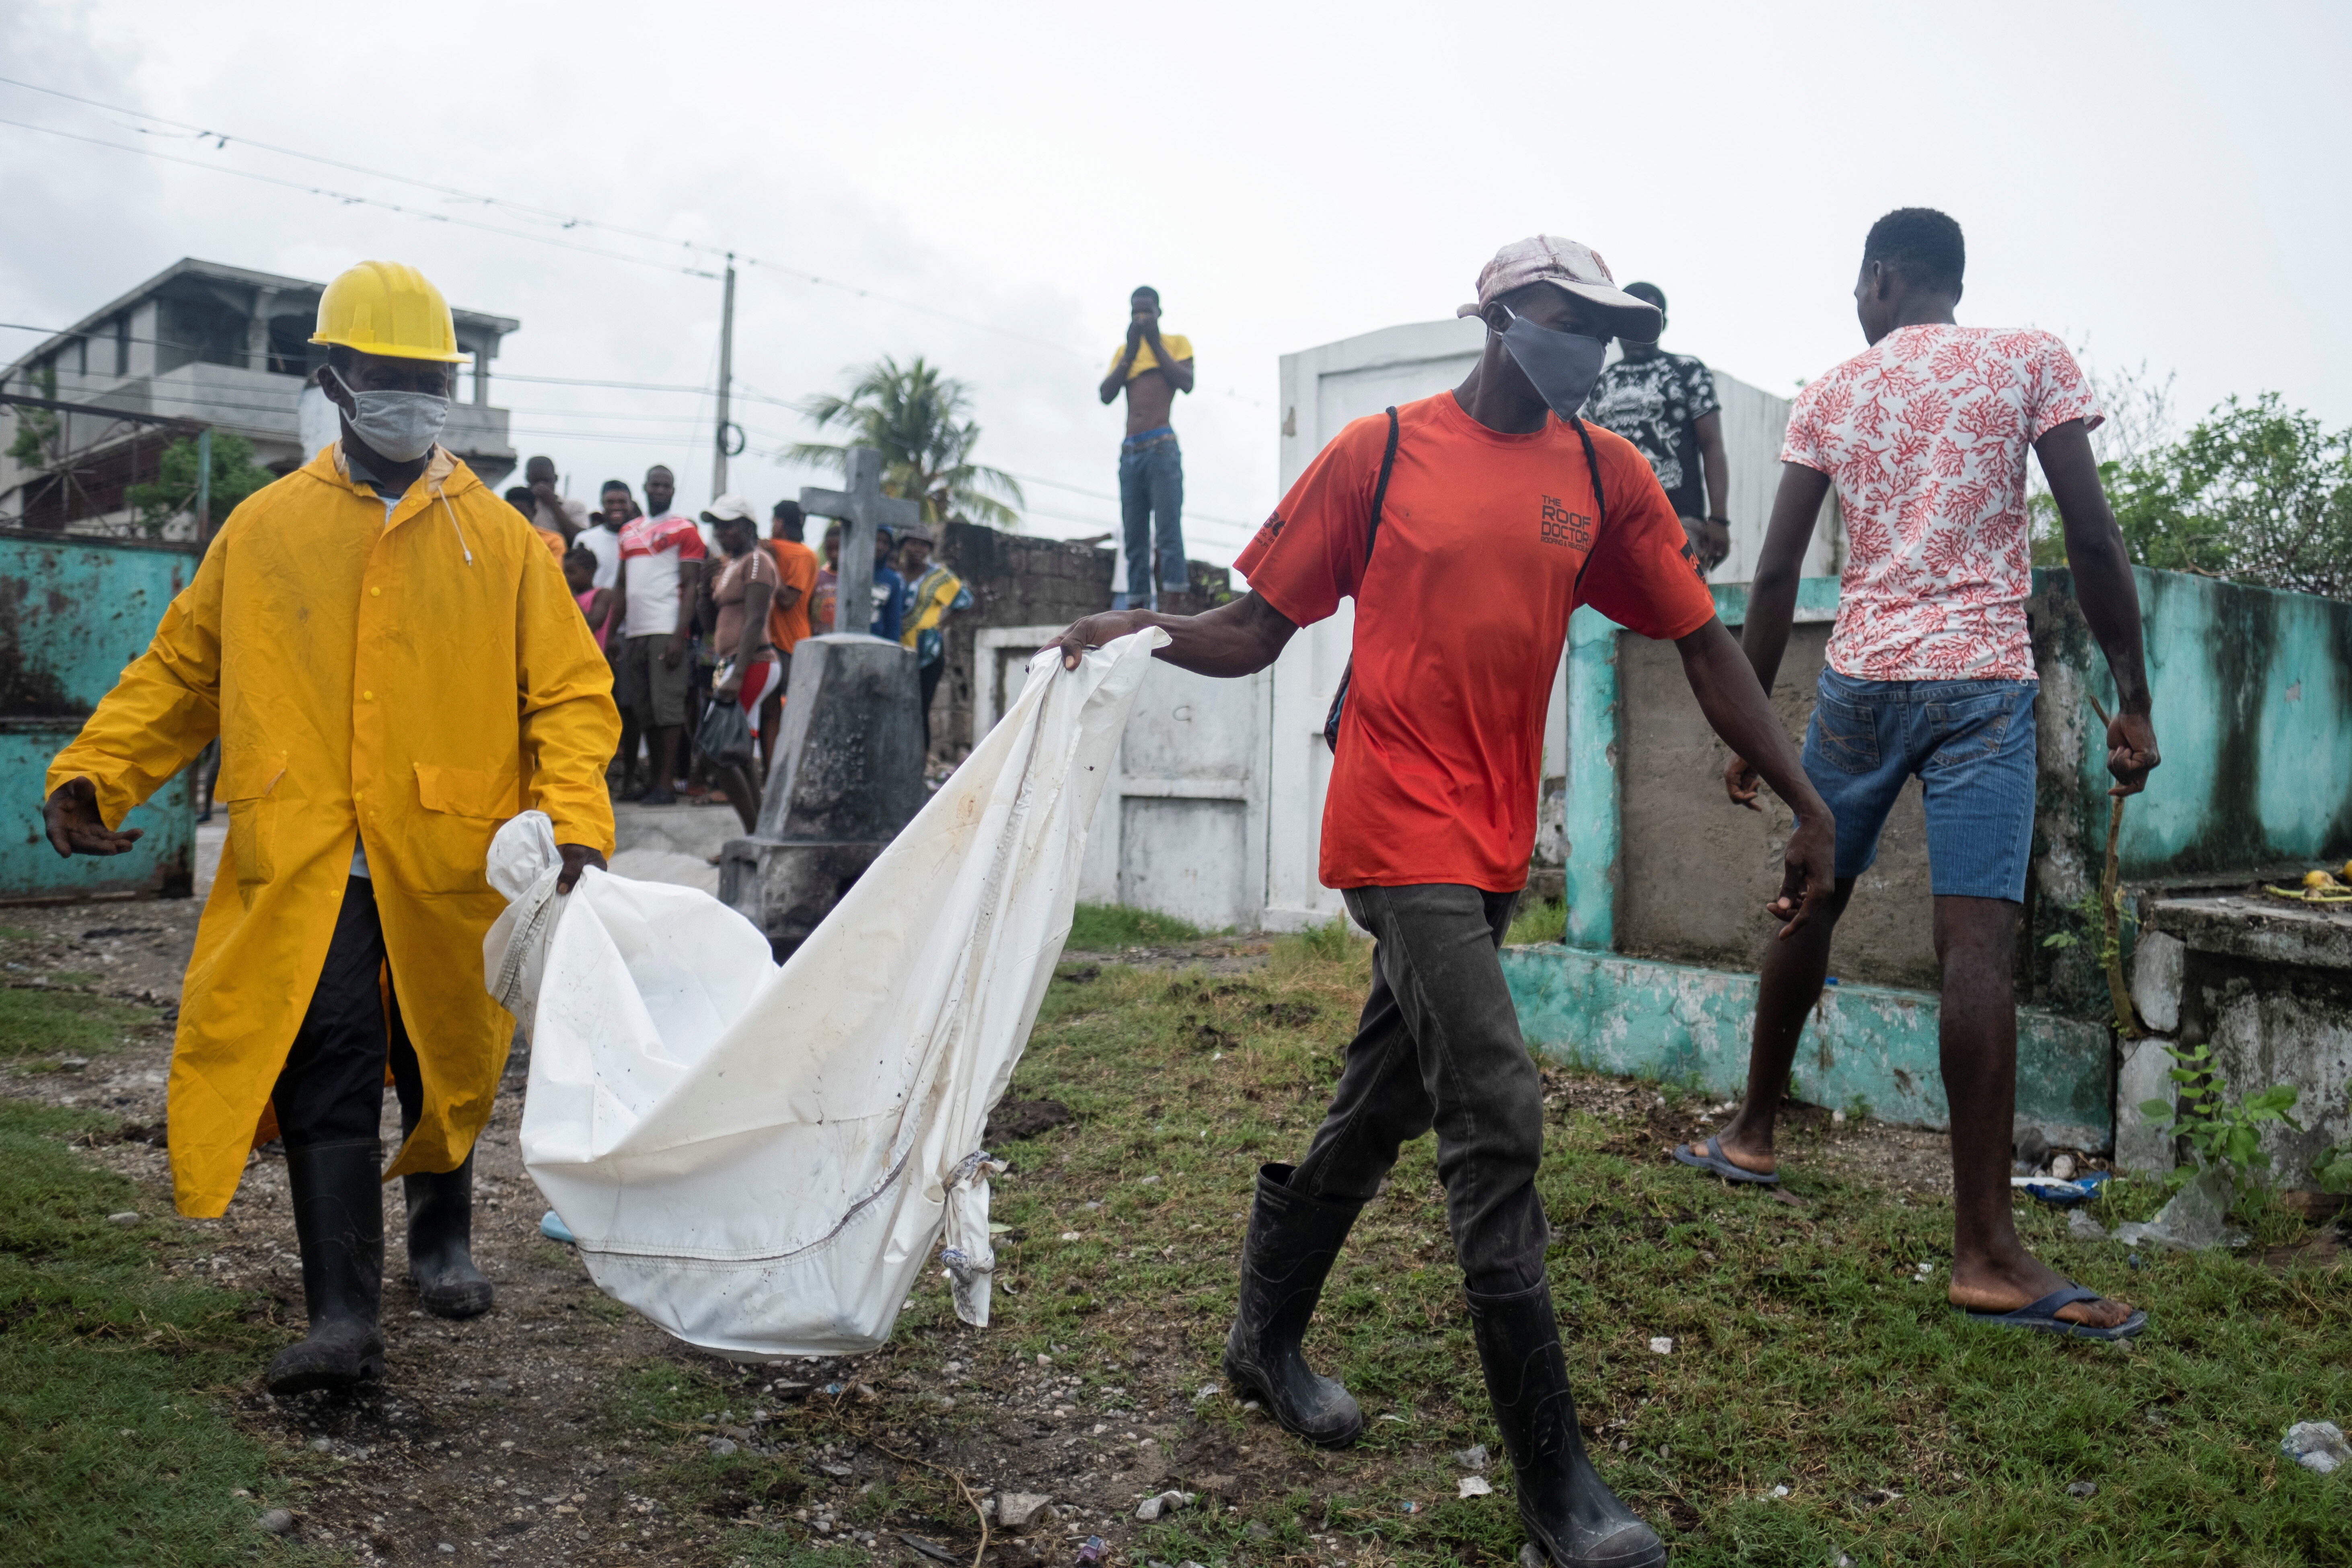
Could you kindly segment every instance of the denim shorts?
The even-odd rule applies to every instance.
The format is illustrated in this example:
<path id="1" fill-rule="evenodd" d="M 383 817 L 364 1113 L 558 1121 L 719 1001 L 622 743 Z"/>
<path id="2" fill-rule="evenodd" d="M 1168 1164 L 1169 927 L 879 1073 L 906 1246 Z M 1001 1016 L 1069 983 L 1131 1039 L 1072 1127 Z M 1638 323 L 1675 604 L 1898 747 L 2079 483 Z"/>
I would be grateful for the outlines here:
<path id="1" fill-rule="evenodd" d="M 1933 894 L 2022 900 L 2032 837 L 2036 785 L 2035 682 L 2021 680 L 1882 681 L 1853 679 L 1825 668 L 1819 679 L 1817 705 L 1807 730 L 1802 756 L 1805 772 L 1836 818 L 1835 877 L 1856 878 L 1874 862 L 1881 830 L 1907 777 L 1917 773 L 1922 783 Z"/>

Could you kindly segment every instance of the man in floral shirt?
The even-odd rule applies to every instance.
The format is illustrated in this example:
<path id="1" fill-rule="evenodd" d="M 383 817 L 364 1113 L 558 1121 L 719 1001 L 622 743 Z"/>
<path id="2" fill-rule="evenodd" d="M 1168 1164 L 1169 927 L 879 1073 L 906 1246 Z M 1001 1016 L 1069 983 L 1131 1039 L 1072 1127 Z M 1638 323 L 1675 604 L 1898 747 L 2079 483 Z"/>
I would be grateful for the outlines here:
<path id="1" fill-rule="evenodd" d="M 1647 460 L 1685 529 L 1704 574 L 1728 555 L 1727 461 L 1721 428 L 1720 404 L 1709 369 L 1696 357 L 1664 353 L 1656 342 L 1621 341 L 1622 358 L 1606 367 L 1582 407 L 1583 416 L 1631 441 Z M 1657 306 L 1662 332 L 1666 317 L 1665 295 L 1654 283 L 1633 282 L 1624 291 Z"/>
<path id="2" fill-rule="evenodd" d="M 2064 345 L 2045 331 L 1958 326 L 1965 250 L 1958 225 L 1940 212 L 1912 207 L 1890 213 L 1871 228 L 1854 295 L 1868 349 L 1804 388 L 1791 415 L 1778 496 L 1750 597 L 1743 647 L 1769 692 L 1790 633 L 1801 563 L 1828 486 L 1836 483 L 1850 538 L 1840 607 L 1802 754 L 1806 772 L 1835 818 L 1835 881 L 1828 915 L 1773 942 L 1762 968 L 1746 1103 L 1720 1136 L 1676 1149 L 1675 1158 L 1736 1181 L 1775 1182 L 1773 1124 L 1802 1026 L 1822 989 L 1835 919 L 1874 858 L 1880 828 L 1908 776 L 1922 779 L 1942 989 L 1941 1065 L 1950 1117 L 1957 1220 L 1949 1302 L 1977 1320 L 2099 1340 L 2136 1335 L 2147 1315 L 2064 1279 L 2025 1250 L 2013 1227 L 2008 1181 L 2015 1094 L 2014 951 L 2035 813 L 2035 672 L 2024 606 L 2032 584 L 2026 489 L 2026 452 L 2037 453 L 2061 514 L 2078 605 L 2106 658 L 2118 701 L 2106 735 L 2115 795 L 2137 794 L 2158 762 L 2134 578 L 2097 475 L 2087 433 L 2104 418 Z M 1725 776 L 1733 801 L 1756 807 L 1756 772 L 1734 756 Z"/>

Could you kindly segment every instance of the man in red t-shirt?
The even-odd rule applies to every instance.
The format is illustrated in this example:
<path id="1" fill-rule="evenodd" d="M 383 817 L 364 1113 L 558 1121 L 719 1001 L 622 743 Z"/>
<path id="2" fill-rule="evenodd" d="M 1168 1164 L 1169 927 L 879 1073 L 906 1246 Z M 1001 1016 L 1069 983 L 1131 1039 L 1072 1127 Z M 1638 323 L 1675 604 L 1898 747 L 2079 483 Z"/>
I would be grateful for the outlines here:
<path id="1" fill-rule="evenodd" d="M 1738 645 L 1717 620 L 1678 521 L 1645 459 L 1623 438 L 1576 421 L 1611 336 L 1656 337 L 1656 308 L 1617 289 L 1600 257 L 1578 243 L 1543 236 L 1506 247 L 1481 273 L 1475 314 L 1489 329 L 1479 364 L 1456 390 L 1350 424 L 1312 463 L 1237 562 L 1253 592 L 1197 617 L 1125 610 L 1083 619 L 1058 639 L 1071 668 L 1083 648 L 1150 626 L 1171 634 L 1157 657 L 1203 674 L 1241 677 L 1271 665 L 1295 630 L 1356 599 L 1353 659 L 1340 707 L 1322 836 L 1321 875 L 1376 941 L 1374 982 L 1327 1118 L 1298 1165 L 1261 1168 L 1224 1371 L 1291 1431 L 1330 1447 L 1353 1440 L 1363 1418 L 1347 1390 L 1307 1367 L 1298 1346 L 1338 1248 L 1407 1140 L 1434 1128 L 1451 1226 L 1489 1393 L 1513 1461 L 1521 1521 L 1554 1563 L 1663 1563 L 1664 1549 L 1598 1477 L 1582 1450 L 1544 1267 L 1549 1229 L 1534 1185 L 1541 1148 L 1541 1095 L 1497 958 L 1530 855 L 1546 704 L 1573 608 L 1585 603 L 1647 637 L 1674 639 L 1710 724 L 1797 809 L 1783 888 L 1798 929 L 1831 884 L 1832 826 Z"/>

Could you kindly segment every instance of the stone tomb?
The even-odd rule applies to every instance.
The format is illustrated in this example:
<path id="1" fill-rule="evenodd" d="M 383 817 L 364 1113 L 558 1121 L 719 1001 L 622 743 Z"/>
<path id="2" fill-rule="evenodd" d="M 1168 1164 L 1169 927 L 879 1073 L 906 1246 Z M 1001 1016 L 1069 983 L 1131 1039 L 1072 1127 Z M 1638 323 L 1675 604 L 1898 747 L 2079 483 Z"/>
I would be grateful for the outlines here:
<path id="1" fill-rule="evenodd" d="M 782 957 L 799 945 L 926 801 L 915 656 L 901 646 L 862 635 L 828 634 L 803 640 L 794 651 L 778 751 L 754 836 L 730 841 L 721 851 L 719 897 L 761 929 Z"/>
<path id="2" fill-rule="evenodd" d="M 803 489 L 800 500 L 806 513 L 844 522 L 835 623 L 848 617 L 852 629 L 805 638 L 794 648 L 779 742 L 753 837 L 730 841 L 721 851 L 719 897 L 764 931 L 781 958 L 797 947 L 922 805 L 926 797 L 918 668 L 913 649 L 867 635 L 864 624 L 878 526 L 903 526 L 919 518 L 918 503 L 881 493 L 881 455 L 869 448 L 852 448 L 846 455 L 846 490 Z"/>

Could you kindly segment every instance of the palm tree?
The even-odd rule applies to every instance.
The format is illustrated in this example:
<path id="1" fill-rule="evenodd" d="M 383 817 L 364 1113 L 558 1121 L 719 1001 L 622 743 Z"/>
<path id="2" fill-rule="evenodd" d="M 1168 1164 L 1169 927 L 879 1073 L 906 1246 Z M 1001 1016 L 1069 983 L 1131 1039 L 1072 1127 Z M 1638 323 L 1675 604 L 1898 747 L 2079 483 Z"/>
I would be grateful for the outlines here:
<path id="1" fill-rule="evenodd" d="M 884 459 L 882 488 L 891 496 L 919 500 L 926 522 L 959 517 L 1013 529 L 1020 521 L 1013 507 L 1026 504 L 1021 487 L 1008 473 L 969 461 L 982 431 L 969 416 L 971 396 L 964 383 L 942 376 L 919 356 L 903 367 L 888 355 L 858 372 L 845 395 L 821 395 L 794 405 L 820 430 L 840 425 L 853 433 L 848 444 L 797 442 L 787 450 L 791 459 L 845 475 L 849 445 L 878 449 Z"/>

